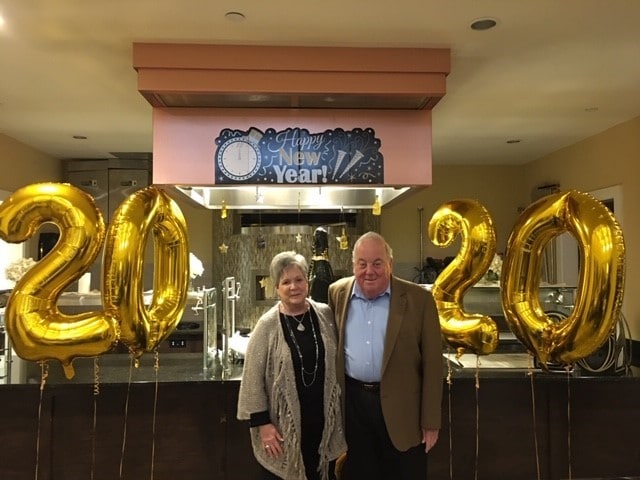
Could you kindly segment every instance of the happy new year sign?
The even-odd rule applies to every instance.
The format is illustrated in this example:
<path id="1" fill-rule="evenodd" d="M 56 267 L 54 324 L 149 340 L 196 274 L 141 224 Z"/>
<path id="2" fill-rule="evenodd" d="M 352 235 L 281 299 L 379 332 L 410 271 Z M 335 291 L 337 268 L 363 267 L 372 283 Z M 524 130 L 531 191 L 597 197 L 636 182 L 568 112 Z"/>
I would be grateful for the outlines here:
<path id="1" fill-rule="evenodd" d="M 216 184 L 248 183 L 255 184 L 384 184 L 383 156 L 380 151 L 381 143 L 372 128 L 346 130 L 339 128 L 313 133 L 303 128 L 288 128 L 280 131 L 270 128 L 263 132 L 254 126 L 247 131 L 227 129 L 222 130 L 216 140 L 215 166 Z"/>

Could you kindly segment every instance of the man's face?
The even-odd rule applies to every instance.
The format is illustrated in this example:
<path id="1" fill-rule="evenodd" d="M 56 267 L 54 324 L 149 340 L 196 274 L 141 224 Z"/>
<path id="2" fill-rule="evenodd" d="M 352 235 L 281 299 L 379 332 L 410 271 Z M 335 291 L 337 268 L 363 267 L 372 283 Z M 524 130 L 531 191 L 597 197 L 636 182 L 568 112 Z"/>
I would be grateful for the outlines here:
<path id="1" fill-rule="evenodd" d="M 384 247 L 384 243 L 376 239 L 366 239 L 359 244 L 355 252 L 355 257 L 353 265 L 353 270 L 356 281 L 366 298 L 371 299 L 375 298 L 384 292 L 389 285 L 392 268 L 392 261 L 387 255 Z"/>

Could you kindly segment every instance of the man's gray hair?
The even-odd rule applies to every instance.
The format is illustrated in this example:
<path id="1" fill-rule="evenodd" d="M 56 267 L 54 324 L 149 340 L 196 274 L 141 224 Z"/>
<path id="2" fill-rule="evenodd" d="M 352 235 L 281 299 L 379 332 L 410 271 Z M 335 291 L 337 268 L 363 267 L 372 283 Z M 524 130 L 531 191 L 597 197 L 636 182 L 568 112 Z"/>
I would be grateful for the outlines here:
<path id="1" fill-rule="evenodd" d="M 352 262 L 356 262 L 356 251 L 362 242 L 366 240 L 373 240 L 381 243 L 384 245 L 385 251 L 389 259 L 389 260 L 393 260 L 393 251 L 389 244 L 386 241 L 383 236 L 376 232 L 370 231 L 360 236 L 355 243 L 353 248 L 352 255 Z"/>

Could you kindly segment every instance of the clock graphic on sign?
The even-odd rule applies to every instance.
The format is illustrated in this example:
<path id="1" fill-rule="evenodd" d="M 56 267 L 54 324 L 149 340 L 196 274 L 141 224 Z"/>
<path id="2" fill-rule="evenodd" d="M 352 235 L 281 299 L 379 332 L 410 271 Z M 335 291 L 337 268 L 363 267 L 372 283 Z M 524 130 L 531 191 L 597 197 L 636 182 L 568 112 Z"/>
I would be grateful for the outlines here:
<path id="1" fill-rule="evenodd" d="M 233 180 L 240 181 L 247 180 L 256 174 L 261 164 L 261 155 L 258 146 L 258 139 L 253 131 L 248 134 L 250 135 L 234 137 L 227 140 L 219 147 L 217 156 L 218 166 L 227 177 Z"/>

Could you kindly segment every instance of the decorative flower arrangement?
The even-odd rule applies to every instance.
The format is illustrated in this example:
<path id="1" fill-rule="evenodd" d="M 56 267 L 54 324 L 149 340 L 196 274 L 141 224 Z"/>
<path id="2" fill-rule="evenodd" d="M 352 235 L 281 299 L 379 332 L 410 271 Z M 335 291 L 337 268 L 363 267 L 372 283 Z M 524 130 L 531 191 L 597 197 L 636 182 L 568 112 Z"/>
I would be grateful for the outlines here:
<path id="1" fill-rule="evenodd" d="M 503 261 L 501 256 L 499 254 L 495 254 L 493 259 L 485 276 L 486 280 L 491 281 L 497 281 L 500 279 L 502 266 Z"/>
<path id="2" fill-rule="evenodd" d="M 190 252 L 189 256 L 190 278 L 194 279 L 199 276 L 201 276 L 204 272 L 204 268 L 203 264 L 194 254 Z"/>
<path id="3" fill-rule="evenodd" d="M 7 266 L 5 270 L 5 274 L 6 278 L 14 282 L 19 281 L 22 277 L 36 262 L 30 257 L 28 258 L 21 258 L 12 262 Z"/>

